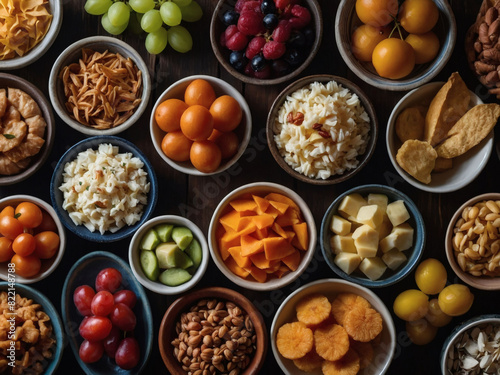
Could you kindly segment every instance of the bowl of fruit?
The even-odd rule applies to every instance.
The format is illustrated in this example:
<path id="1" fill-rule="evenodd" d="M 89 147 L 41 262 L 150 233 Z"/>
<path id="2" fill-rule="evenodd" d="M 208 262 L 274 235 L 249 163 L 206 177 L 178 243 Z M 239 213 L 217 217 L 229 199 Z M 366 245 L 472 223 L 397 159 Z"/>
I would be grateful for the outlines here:
<path id="1" fill-rule="evenodd" d="M 244 97 L 232 86 L 223 80 L 218 78 L 206 75 L 196 75 L 184 78 L 176 82 L 166 89 L 157 100 L 153 108 L 150 121 L 150 132 L 154 147 L 162 159 L 173 168 L 183 173 L 201 176 L 219 173 L 229 168 L 237 162 L 244 152 L 249 142 L 252 128 L 252 120 L 250 110 Z"/>
<path id="2" fill-rule="evenodd" d="M 193 287 L 201 280 L 208 266 L 209 254 L 207 242 L 203 233 L 194 223 L 183 217 L 172 215 L 164 215 L 152 219 L 144 223 L 133 236 L 129 248 L 129 262 L 133 273 L 137 280 L 146 288 L 157 293 L 169 295 L 182 293 Z"/>
<path id="3" fill-rule="evenodd" d="M 301 73 L 312 61 L 318 50 L 321 42 L 323 25 L 320 6 L 316 0 L 302 0 L 298 1 L 284 0 L 269 0 L 259 1 L 239 0 L 235 2 L 228 0 L 220 0 L 213 13 L 210 28 L 210 37 L 213 51 L 221 65 L 231 74 L 243 82 L 261 85 L 269 85 L 278 84 L 289 80 Z"/>
<path id="4" fill-rule="evenodd" d="M 380 89 L 399 91 L 406 91 L 428 82 L 438 74 L 448 61 L 453 51 L 457 35 L 456 22 L 450 5 L 444 0 L 406 0 L 398 7 L 398 0 L 386 0 L 375 2 L 367 0 L 341 0 L 336 16 L 336 42 L 342 57 L 349 68 L 366 82 Z"/>

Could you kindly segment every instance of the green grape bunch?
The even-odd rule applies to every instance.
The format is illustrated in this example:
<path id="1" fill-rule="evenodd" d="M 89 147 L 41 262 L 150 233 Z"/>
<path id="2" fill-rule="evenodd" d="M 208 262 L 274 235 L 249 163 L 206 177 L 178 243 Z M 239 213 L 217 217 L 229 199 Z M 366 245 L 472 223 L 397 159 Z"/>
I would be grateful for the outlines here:
<path id="1" fill-rule="evenodd" d="M 101 23 L 105 31 L 113 35 L 118 35 L 124 32 L 128 27 L 137 32 L 143 31 L 147 33 L 145 44 L 147 51 L 151 54 L 159 54 L 169 45 L 177 52 L 185 53 L 191 50 L 193 42 L 191 34 L 181 23 L 182 21 L 189 22 L 195 22 L 201 19 L 203 11 L 200 5 L 194 0 L 87 0 L 84 6 L 85 11 L 89 14 L 97 16 L 101 15 Z"/>

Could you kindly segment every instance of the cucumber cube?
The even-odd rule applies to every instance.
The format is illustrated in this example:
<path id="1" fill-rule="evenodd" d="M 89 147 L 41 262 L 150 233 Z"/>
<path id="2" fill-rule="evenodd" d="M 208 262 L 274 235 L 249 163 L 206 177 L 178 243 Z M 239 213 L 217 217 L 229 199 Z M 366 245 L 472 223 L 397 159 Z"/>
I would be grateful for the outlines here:
<path id="1" fill-rule="evenodd" d="M 185 270 L 180 268 L 173 268 L 165 270 L 161 273 L 159 278 L 160 282 L 168 286 L 177 286 L 183 284 L 188 281 L 192 278 L 191 274 Z"/>
<path id="2" fill-rule="evenodd" d="M 167 242 L 171 241 L 171 237 L 172 231 L 174 227 L 172 224 L 168 224 L 164 223 L 165 224 L 158 224 L 158 225 L 154 227 L 159 237 L 161 242 Z"/>
<path id="3" fill-rule="evenodd" d="M 174 227 L 172 231 L 172 238 L 176 243 L 181 250 L 185 250 L 190 244 L 192 242 L 193 236 L 193 235 L 190 229 L 186 227 Z"/>
<path id="4" fill-rule="evenodd" d="M 160 243 L 160 240 L 157 232 L 152 228 L 147 231 L 143 236 L 140 243 L 139 248 L 142 250 L 154 250 L 156 246 Z"/>
<path id="5" fill-rule="evenodd" d="M 153 251 L 147 250 L 142 250 L 140 256 L 140 261 L 141 267 L 146 277 L 151 280 L 155 281 L 159 278 L 160 270 L 157 258 Z"/>

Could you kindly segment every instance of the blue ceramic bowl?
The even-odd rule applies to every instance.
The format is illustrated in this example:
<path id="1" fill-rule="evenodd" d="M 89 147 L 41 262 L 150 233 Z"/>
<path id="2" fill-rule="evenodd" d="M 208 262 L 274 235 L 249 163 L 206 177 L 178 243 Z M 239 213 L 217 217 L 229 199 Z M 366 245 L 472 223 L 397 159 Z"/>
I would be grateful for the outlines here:
<path id="1" fill-rule="evenodd" d="M 15 293 L 23 297 L 31 299 L 42 306 L 42 310 L 49 316 L 52 324 L 54 337 L 56 341 L 52 359 L 48 360 L 45 368 L 44 375 L 50 375 L 55 374 L 61 360 L 66 342 L 63 330 L 63 325 L 60 317 L 57 311 L 49 299 L 37 290 L 29 286 L 18 283 L 14 285 Z M 7 291 L 11 292 L 8 282 L 0 282 L 0 291 Z"/>
<path id="2" fill-rule="evenodd" d="M 319 241 L 324 258 L 331 269 L 339 276 L 347 280 L 370 288 L 385 287 L 393 284 L 401 280 L 407 275 L 416 267 L 425 247 L 426 236 L 426 232 L 422 216 L 413 201 L 407 196 L 401 192 L 389 186 L 374 184 L 356 187 L 345 192 L 337 197 L 329 207 L 324 216 L 321 224 Z M 333 234 L 329 228 L 332 216 L 337 213 L 340 204 L 344 197 L 353 193 L 358 193 L 364 197 L 371 193 L 384 194 L 387 196 L 390 202 L 397 200 L 403 200 L 408 211 L 411 217 L 408 222 L 414 230 L 413 246 L 409 249 L 404 251 L 404 253 L 408 259 L 401 267 L 394 271 L 388 268 L 380 279 L 372 281 L 359 271 L 355 271 L 349 275 L 340 269 L 334 262 L 334 254 L 330 247 L 330 238 Z"/>
<path id="3" fill-rule="evenodd" d="M 63 287 L 61 303 L 62 316 L 67 337 L 74 354 L 79 364 L 87 375 L 102 375 L 121 374 L 126 375 L 140 374 L 147 362 L 152 349 L 153 335 L 153 320 L 150 305 L 144 289 L 136 280 L 126 262 L 119 257 L 109 252 L 97 251 L 88 254 L 75 263 L 69 272 Z M 79 356 L 79 347 L 83 340 L 78 329 L 83 317 L 77 310 L 73 302 L 73 293 L 78 286 L 85 285 L 95 287 L 95 278 L 102 269 L 112 267 L 121 272 L 123 278 L 122 283 L 123 288 L 131 290 L 137 295 L 137 303 L 133 310 L 137 319 L 137 325 L 134 331 L 134 337 L 138 340 L 141 353 L 140 363 L 134 368 L 130 370 L 122 370 L 112 359 L 105 355 L 97 362 L 89 364 L 84 363 Z"/>
<path id="4" fill-rule="evenodd" d="M 156 176 L 153 167 L 146 157 L 138 147 L 132 143 L 122 138 L 114 136 L 97 136 L 85 139 L 76 144 L 66 151 L 57 164 L 53 173 L 50 186 L 50 193 L 52 204 L 64 226 L 72 232 L 80 237 L 89 241 L 103 243 L 117 241 L 130 236 L 145 222 L 149 219 L 153 212 L 156 205 L 158 194 L 158 186 Z M 69 216 L 68 212 L 62 208 L 63 199 L 63 194 L 59 189 L 63 181 L 63 173 L 65 164 L 76 159 L 78 154 L 90 148 L 97 149 L 99 145 L 104 143 L 108 143 L 119 147 L 119 153 L 129 152 L 140 159 L 144 164 L 143 168 L 147 173 L 150 186 L 150 190 L 148 194 L 148 203 L 144 208 L 140 220 L 131 226 L 126 226 L 114 233 L 108 231 L 101 235 L 99 231 L 92 232 L 83 225 L 76 225 Z"/>

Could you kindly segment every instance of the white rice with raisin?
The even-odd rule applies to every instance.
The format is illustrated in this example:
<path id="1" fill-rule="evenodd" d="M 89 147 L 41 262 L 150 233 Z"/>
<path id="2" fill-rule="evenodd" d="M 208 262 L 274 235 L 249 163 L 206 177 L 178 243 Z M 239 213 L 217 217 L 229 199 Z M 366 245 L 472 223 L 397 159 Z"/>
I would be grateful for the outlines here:
<path id="1" fill-rule="evenodd" d="M 274 126 L 274 139 L 281 155 L 287 163 L 296 171 L 308 177 L 318 179 L 327 179 L 331 176 L 341 174 L 358 166 L 357 156 L 365 152 L 370 133 L 370 119 L 356 94 L 334 81 L 325 84 L 318 82 L 314 82 L 290 95 L 279 110 Z"/>

